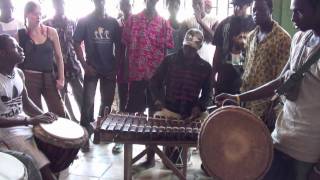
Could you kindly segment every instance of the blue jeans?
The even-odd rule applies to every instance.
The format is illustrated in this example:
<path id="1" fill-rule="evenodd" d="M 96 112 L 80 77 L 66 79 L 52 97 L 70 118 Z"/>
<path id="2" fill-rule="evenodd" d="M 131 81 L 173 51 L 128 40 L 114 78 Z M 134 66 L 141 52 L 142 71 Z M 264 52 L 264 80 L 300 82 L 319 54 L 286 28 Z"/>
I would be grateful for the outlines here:
<path id="1" fill-rule="evenodd" d="M 99 116 L 103 116 L 104 110 L 106 106 L 108 106 L 110 111 L 112 103 L 114 98 L 116 81 L 106 78 L 105 77 L 101 75 L 91 76 L 85 75 L 84 77 L 83 94 L 83 101 L 81 109 L 81 115 L 80 124 L 87 129 L 87 130 L 90 136 L 93 132 L 93 129 L 91 125 L 90 126 L 90 122 L 94 122 L 94 104 L 96 89 L 98 81 L 99 79 L 100 81 L 100 87 L 101 101 L 100 105 Z"/>
<path id="2" fill-rule="evenodd" d="M 264 178 L 264 180 L 307 180 L 308 178 L 309 173 L 312 171 L 313 163 L 309 163 L 300 161 L 295 159 L 280 151 L 276 149 L 274 151 L 274 155 L 272 164 L 269 170 Z"/>

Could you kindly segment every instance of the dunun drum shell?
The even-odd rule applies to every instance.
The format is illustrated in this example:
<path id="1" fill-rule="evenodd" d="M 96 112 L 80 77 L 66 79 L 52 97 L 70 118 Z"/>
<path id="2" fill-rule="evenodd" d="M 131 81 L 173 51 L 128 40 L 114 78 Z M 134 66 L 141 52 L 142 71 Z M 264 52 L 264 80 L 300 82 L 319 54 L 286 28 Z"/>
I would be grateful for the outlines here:
<path id="1" fill-rule="evenodd" d="M 33 128 L 34 133 L 36 142 L 39 149 L 46 155 L 50 162 L 50 169 L 55 173 L 59 172 L 69 167 L 75 158 L 80 148 L 88 139 L 88 134 L 86 130 L 76 123 L 70 120 L 62 118 L 57 118 L 59 119 L 51 124 L 41 124 Z"/>
<path id="2" fill-rule="evenodd" d="M 234 106 L 228 106 L 226 107 L 220 108 L 211 113 L 205 121 L 201 128 L 199 136 L 199 150 L 201 159 L 205 168 L 212 177 L 224 180 L 247 180 L 262 179 L 265 174 L 271 166 L 273 155 L 273 145 L 270 133 L 262 121 L 262 120 L 249 111 L 243 108 Z"/>
<path id="3" fill-rule="evenodd" d="M 0 180 L 28 180 L 28 174 L 26 169 L 23 163 L 13 156 L 2 152 L 0 152 Z"/>

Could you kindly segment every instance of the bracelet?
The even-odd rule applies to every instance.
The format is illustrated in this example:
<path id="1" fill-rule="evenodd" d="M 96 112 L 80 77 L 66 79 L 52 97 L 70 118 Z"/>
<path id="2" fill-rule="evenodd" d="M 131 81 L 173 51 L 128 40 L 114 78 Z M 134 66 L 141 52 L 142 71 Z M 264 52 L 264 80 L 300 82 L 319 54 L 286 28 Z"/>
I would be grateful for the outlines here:
<path id="1" fill-rule="evenodd" d="M 26 116 L 23 121 L 24 121 L 24 125 L 27 126 L 29 125 L 28 118 Z"/>
<path id="2" fill-rule="evenodd" d="M 317 166 L 314 166 L 313 169 L 316 174 L 320 175 L 320 171 Z"/>
<path id="3" fill-rule="evenodd" d="M 240 96 L 238 95 L 236 95 L 236 100 L 239 105 L 240 105 Z"/>

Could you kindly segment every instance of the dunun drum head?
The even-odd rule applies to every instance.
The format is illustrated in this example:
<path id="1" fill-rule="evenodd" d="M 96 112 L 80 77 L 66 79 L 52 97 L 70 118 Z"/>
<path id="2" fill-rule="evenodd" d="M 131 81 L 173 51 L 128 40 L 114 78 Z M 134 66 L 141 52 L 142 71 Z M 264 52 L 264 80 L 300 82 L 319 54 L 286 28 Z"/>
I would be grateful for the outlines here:
<path id="1" fill-rule="evenodd" d="M 36 142 L 38 147 L 47 157 L 50 161 L 50 167 L 53 172 L 59 172 L 69 167 L 75 158 L 80 148 L 88 139 L 88 134 L 86 130 L 76 123 L 70 120 L 63 118 L 59 118 L 51 124 L 40 124 L 33 129 L 35 137 Z"/>
<path id="2" fill-rule="evenodd" d="M 199 135 L 199 147 L 201 160 L 205 168 L 212 177 L 224 180 L 248 180 L 261 179 L 269 169 L 273 158 L 273 145 L 270 133 L 262 121 L 262 120 L 249 111 L 243 108 L 234 106 L 227 106 L 216 110 L 210 114 L 202 126 Z"/>
<path id="3" fill-rule="evenodd" d="M 28 180 L 28 174 L 26 169 L 23 163 L 13 156 L 5 153 L 0 152 L 0 180 Z"/>

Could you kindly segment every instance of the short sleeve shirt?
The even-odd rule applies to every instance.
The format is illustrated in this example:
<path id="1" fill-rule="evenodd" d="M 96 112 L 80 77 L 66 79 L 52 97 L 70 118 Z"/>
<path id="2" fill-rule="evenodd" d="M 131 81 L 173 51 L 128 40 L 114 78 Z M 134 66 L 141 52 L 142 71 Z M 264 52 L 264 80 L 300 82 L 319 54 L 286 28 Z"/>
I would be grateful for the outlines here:
<path id="1" fill-rule="evenodd" d="M 259 31 L 259 26 L 248 35 L 248 39 L 246 53 L 246 57 L 244 65 L 244 72 L 242 77 L 243 83 L 242 81 L 241 91 L 244 92 L 251 90 L 260 86 L 276 78 L 280 73 L 287 62 L 289 58 L 291 39 L 288 33 L 275 22 L 273 22 L 273 27 L 271 32 L 267 34 L 265 39 L 258 43 L 257 40 L 257 34 Z M 256 101 L 251 101 L 246 103 L 246 108 L 250 109 L 257 115 L 261 117 L 268 104 L 266 100 L 258 100 Z"/>
<path id="2" fill-rule="evenodd" d="M 124 27 L 122 35 L 122 41 L 125 45 L 127 49 L 129 65 L 129 81 L 149 80 L 152 76 L 157 68 L 163 60 L 166 54 L 167 48 L 173 48 L 173 39 L 172 30 L 168 21 L 159 16 L 158 14 L 154 16 L 152 20 L 149 21 L 144 12 L 131 16 L 128 20 Z"/>
<path id="3" fill-rule="evenodd" d="M 87 62 L 90 65 L 100 74 L 107 76 L 111 74 L 112 78 L 115 78 L 116 62 L 114 54 L 114 50 L 115 44 L 120 43 L 120 29 L 117 20 L 113 18 L 106 15 L 105 18 L 99 19 L 93 14 L 91 14 L 86 17 L 79 20 L 73 38 L 75 42 L 80 42 L 84 41 L 85 47 Z"/>
<path id="4" fill-rule="evenodd" d="M 309 70 L 302 79 L 297 100 L 293 101 L 286 100 L 283 108 L 283 112 L 276 121 L 275 129 L 272 135 L 276 148 L 298 160 L 311 163 L 319 162 L 320 156 L 320 118 L 320 92 L 319 94 L 320 86 L 320 59 L 318 62 L 312 65 Z M 290 57 L 290 71 L 295 71 L 315 53 L 320 51 L 320 40 L 319 36 L 305 41 L 306 37 L 313 34 L 312 30 L 304 32 L 297 32 L 292 41 Z"/>

